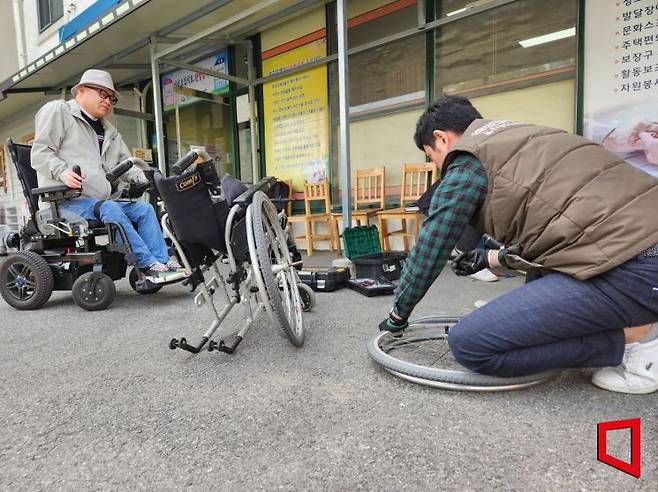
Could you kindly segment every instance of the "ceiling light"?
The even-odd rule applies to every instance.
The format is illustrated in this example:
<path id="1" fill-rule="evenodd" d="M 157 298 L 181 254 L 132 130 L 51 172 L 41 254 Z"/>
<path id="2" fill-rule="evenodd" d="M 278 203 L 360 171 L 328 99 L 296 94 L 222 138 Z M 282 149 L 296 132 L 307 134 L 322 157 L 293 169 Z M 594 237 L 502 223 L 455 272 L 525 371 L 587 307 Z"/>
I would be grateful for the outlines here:
<path id="1" fill-rule="evenodd" d="M 526 48 L 567 38 L 575 36 L 576 32 L 575 27 L 570 28 L 539 36 L 520 41 L 519 43 L 522 47 Z"/>
<path id="2" fill-rule="evenodd" d="M 446 17 L 450 17 L 450 16 L 458 14 L 464 12 L 470 8 L 468 7 L 463 7 L 463 8 L 453 11 L 446 13 Z"/>

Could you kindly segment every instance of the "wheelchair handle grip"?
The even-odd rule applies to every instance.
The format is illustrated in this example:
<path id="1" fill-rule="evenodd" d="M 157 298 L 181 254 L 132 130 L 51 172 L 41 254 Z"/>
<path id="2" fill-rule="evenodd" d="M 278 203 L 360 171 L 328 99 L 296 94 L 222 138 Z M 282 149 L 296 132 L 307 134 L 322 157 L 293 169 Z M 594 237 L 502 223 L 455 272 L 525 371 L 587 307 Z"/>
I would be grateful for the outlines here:
<path id="1" fill-rule="evenodd" d="M 171 169 L 174 174 L 179 175 L 184 171 L 197 159 L 199 155 L 196 151 L 192 150 L 186 154 L 177 161 L 174 164 Z"/>
<path id="2" fill-rule="evenodd" d="M 133 165 L 132 159 L 126 159 L 115 167 L 110 171 L 106 175 L 106 179 L 111 183 L 112 183 L 131 168 Z"/>

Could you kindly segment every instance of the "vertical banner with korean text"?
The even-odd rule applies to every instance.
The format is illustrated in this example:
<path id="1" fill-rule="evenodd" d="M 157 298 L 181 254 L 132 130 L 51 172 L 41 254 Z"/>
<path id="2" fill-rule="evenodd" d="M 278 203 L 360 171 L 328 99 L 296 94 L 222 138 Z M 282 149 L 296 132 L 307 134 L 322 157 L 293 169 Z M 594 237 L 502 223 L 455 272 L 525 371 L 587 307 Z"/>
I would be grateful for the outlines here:
<path id="1" fill-rule="evenodd" d="M 292 179 L 294 190 L 301 190 L 305 179 L 314 182 L 325 179 L 328 165 L 328 103 L 327 70 L 326 66 L 319 66 L 263 85 L 264 111 L 264 124 L 267 174 L 283 179 Z M 263 75 L 266 76 L 316 60 L 326 55 L 326 39 L 323 38 L 263 60 Z"/>
<path id="2" fill-rule="evenodd" d="M 658 0 L 587 0 L 585 11 L 584 95 L 584 117 L 583 126 L 584 136 L 591 139 L 652 175 L 658 176 Z"/>

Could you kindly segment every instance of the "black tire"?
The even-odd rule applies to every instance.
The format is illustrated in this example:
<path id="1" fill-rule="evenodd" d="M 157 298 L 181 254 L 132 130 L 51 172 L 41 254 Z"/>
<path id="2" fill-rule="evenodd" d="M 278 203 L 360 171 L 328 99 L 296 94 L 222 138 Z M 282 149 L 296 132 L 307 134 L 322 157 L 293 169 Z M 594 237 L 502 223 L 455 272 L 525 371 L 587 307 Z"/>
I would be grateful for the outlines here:
<path id="1" fill-rule="evenodd" d="M 305 313 L 311 311 L 315 304 L 315 294 L 312 288 L 302 282 L 297 283 L 301 301 L 302 301 L 302 308 Z"/>
<path id="2" fill-rule="evenodd" d="M 263 192 L 254 193 L 251 206 L 252 214 L 252 225 L 257 259 L 264 284 L 266 297 L 265 302 L 269 302 L 275 322 L 278 326 L 281 333 L 296 347 L 301 347 L 304 342 L 304 333 L 302 313 L 302 305 L 297 284 L 297 276 L 293 266 L 281 272 L 275 277 L 272 271 L 272 254 L 280 264 L 290 263 L 290 255 L 287 245 L 287 241 L 280 224 L 275 207 Z M 284 310 L 284 302 L 287 308 Z"/>
<path id="3" fill-rule="evenodd" d="M 116 296 L 116 288 L 112 279 L 106 274 L 99 272 L 87 272 L 78 277 L 75 281 L 72 288 L 72 294 L 75 304 L 88 311 L 96 311 L 103 310 L 110 306 Z"/>
<path id="4" fill-rule="evenodd" d="M 402 360 L 390 355 L 382 346 L 382 340 L 393 336 L 388 332 L 381 332 L 367 342 L 367 350 L 372 359 L 396 376 L 418 383 L 448 389 L 472 391 L 495 391 L 525 388 L 542 382 L 557 374 L 561 371 L 549 371 L 522 377 L 505 378 L 483 375 L 464 369 L 460 370 L 444 369 L 419 365 Z M 425 335 L 414 334 L 414 326 L 429 322 L 440 325 L 452 325 L 458 322 L 461 318 L 449 317 L 434 317 L 412 322 L 407 330 L 401 335 L 395 335 L 400 340 L 400 344 L 411 344 L 414 340 L 423 341 L 448 337 L 447 333 L 430 338 Z"/>
<path id="5" fill-rule="evenodd" d="M 149 295 L 157 293 L 161 289 L 163 285 L 155 285 L 151 288 L 138 290 L 137 288 L 138 274 L 138 267 L 133 267 L 130 272 L 128 278 L 131 288 L 136 292 L 143 295 Z"/>
<path id="6" fill-rule="evenodd" d="M 47 262 L 35 252 L 29 251 L 21 251 L 7 257 L 0 267 L 0 295 L 9 305 L 19 310 L 32 310 L 39 309 L 50 299 L 54 286 L 54 277 L 51 269 Z"/>

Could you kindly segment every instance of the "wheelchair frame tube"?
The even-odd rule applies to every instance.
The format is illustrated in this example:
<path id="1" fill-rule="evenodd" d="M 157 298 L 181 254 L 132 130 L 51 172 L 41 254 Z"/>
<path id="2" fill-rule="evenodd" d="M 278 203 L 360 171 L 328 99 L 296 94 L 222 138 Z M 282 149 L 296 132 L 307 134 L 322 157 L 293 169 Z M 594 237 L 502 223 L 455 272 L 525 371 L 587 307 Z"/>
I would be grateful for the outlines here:
<path id="1" fill-rule="evenodd" d="M 263 281 L 259 276 L 258 265 L 254 266 L 253 261 L 244 283 L 247 292 L 243 296 L 239 291 L 231 297 L 226 288 L 224 278 L 219 269 L 216 261 L 208 268 L 198 267 L 202 274 L 210 270 L 214 277 L 209 281 L 205 280 L 199 284 L 201 291 L 195 298 L 195 304 L 199 307 L 203 304 L 209 304 L 215 318 L 197 346 L 186 344 L 178 347 L 194 353 L 199 352 L 204 345 L 208 342 L 232 309 L 238 302 L 243 302 L 246 319 L 242 324 L 239 330 L 236 334 L 241 340 L 263 310 L 268 310 L 267 301 L 262 299 Z M 236 273 L 237 266 L 230 242 L 230 235 L 236 213 L 240 210 L 241 206 L 236 204 L 231 209 L 228 216 L 225 231 L 226 252 L 231 270 Z M 168 223 L 168 216 L 166 212 L 161 219 L 161 224 L 166 236 L 170 238 L 179 254 L 188 274 L 193 271 L 180 243 L 175 237 L 171 228 Z M 219 284 L 228 303 L 219 312 L 212 299 Z M 251 227 L 251 204 L 247 208 L 247 227 Z M 249 290 L 255 279 L 259 288 L 258 295 Z M 253 247 L 253 232 L 248 229 L 247 234 L 248 241 Z M 255 303 L 255 310 L 251 304 L 252 296 Z M 199 296 L 204 300 L 201 303 Z M 215 292 L 210 292 L 213 287 Z"/>

